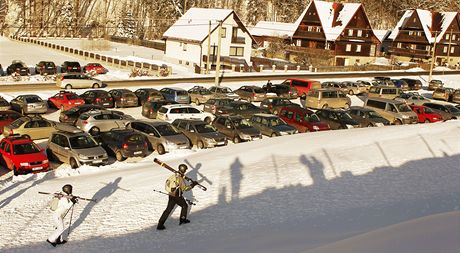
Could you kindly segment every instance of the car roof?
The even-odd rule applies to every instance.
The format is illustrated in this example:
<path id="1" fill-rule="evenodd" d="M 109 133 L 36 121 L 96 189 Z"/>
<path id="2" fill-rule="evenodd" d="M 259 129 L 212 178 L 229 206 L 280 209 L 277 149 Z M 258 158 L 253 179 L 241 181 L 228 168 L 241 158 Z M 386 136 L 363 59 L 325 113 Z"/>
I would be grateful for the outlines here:
<path id="1" fill-rule="evenodd" d="M 124 88 L 119 88 L 115 89 L 111 89 L 110 91 L 114 91 L 129 92 L 133 92 L 131 90 Z"/>
<path id="2" fill-rule="evenodd" d="M 150 121 L 142 120 L 133 120 L 135 121 L 131 121 L 131 123 L 135 122 L 147 124 L 153 126 L 166 125 L 170 125 L 170 123 L 160 120 L 154 120 Z"/>
<path id="3" fill-rule="evenodd" d="M 299 106 L 295 106 L 293 105 L 291 106 L 285 106 L 280 109 L 282 110 L 286 110 L 296 112 L 301 112 L 314 113 L 314 112 L 306 108 L 303 108 Z"/>
<path id="4" fill-rule="evenodd" d="M 272 118 L 278 118 L 278 116 L 272 114 L 262 113 L 257 113 L 252 116 L 255 116 L 263 117 Z"/>
<path id="5" fill-rule="evenodd" d="M 194 106 L 185 104 L 170 104 L 169 105 L 165 105 L 161 106 L 164 107 L 168 109 L 177 108 L 195 108 Z"/>
<path id="6" fill-rule="evenodd" d="M 197 124 L 204 124 L 202 123 L 206 124 L 206 122 L 200 120 L 192 119 L 176 119 L 173 121 L 178 121 L 178 122 L 180 121 L 187 122 L 194 125 Z"/>
<path id="7" fill-rule="evenodd" d="M 13 144 L 18 144 L 29 143 L 33 143 L 33 140 L 25 137 L 19 136 L 13 136 L 15 135 L 11 136 L 5 138 L 4 137 L 5 141 L 9 142 Z"/>
<path id="8" fill-rule="evenodd" d="M 179 91 L 187 91 L 185 89 L 176 87 L 167 87 L 167 89 L 169 89 Z"/>
<path id="9" fill-rule="evenodd" d="M 30 97 L 39 97 L 39 98 L 41 97 L 35 94 L 27 94 L 25 95 L 21 95 L 25 98 Z"/>
<path id="10" fill-rule="evenodd" d="M 359 106 L 352 106 L 348 109 L 352 110 L 352 109 L 356 110 L 365 111 L 375 111 L 373 110 L 372 109 Z"/>
<path id="11" fill-rule="evenodd" d="M 379 98 L 375 97 L 368 97 L 367 100 L 371 100 L 383 102 L 388 103 L 386 102 L 401 104 L 405 103 L 405 102 L 392 99 Z"/>

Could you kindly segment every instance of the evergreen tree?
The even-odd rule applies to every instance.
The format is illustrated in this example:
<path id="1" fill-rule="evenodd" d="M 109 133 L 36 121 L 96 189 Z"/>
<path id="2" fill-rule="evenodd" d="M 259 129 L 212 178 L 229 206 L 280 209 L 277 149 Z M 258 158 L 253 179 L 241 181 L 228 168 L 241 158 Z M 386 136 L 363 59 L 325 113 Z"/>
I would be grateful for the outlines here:
<path id="1" fill-rule="evenodd" d="M 246 21 L 248 25 L 256 25 L 259 21 L 268 19 L 267 18 L 267 10 L 266 1 L 262 0 L 249 0 L 248 2 L 248 6 L 246 12 Z"/>

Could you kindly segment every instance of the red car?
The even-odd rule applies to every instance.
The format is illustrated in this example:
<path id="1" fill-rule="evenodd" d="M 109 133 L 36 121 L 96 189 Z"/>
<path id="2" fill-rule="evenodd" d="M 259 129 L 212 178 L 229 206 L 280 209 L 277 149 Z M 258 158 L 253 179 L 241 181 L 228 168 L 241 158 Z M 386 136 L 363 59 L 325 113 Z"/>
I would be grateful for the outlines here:
<path id="1" fill-rule="evenodd" d="M 15 136 L 11 136 L 5 138 L 0 141 L 0 153 L 2 157 L 2 162 L 9 170 L 13 170 L 15 176 L 16 175 L 30 173 L 30 172 L 35 173 L 49 170 L 49 162 L 47 157 L 43 151 L 43 149 L 40 149 L 31 139 L 22 137 Z"/>
<path id="2" fill-rule="evenodd" d="M 72 92 L 64 91 L 62 91 L 47 99 L 49 100 L 48 101 L 49 105 L 53 106 L 64 111 L 76 106 L 85 104 L 85 101 L 76 94 Z"/>
<path id="3" fill-rule="evenodd" d="M 0 133 L 4 132 L 3 131 L 3 127 L 8 125 L 14 121 L 22 116 L 21 114 L 15 111 L 8 110 L 6 111 L 0 111 Z"/>
<path id="4" fill-rule="evenodd" d="M 296 128 L 300 133 L 307 132 L 312 132 L 319 131 L 330 130 L 329 124 L 322 122 L 319 118 L 313 111 L 303 108 L 296 106 L 289 106 L 281 108 L 281 109 L 278 115 L 283 120 L 290 125 Z"/>
<path id="5" fill-rule="evenodd" d="M 411 109 L 418 115 L 418 122 L 421 123 L 430 123 L 441 121 L 443 120 L 442 116 L 439 114 L 434 112 L 431 108 L 424 106 L 410 105 Z"/>
<path id="6" fill-rule="evenodd" d="M 297 94 L 301 99 L 305 99 L 310 90 L 320 89 L 321 88 L 321 84 L 319 81 L 302 79 L 294 78 L 289 78 L 282 82 L 284 83 L 281 84 L 296 88 L 297 90 Z"/>
<path id="7" fill-rule="evenodd" d="M 98 63 L 89 63 L 83 67 L 83 71 L 86 73 L 93 71 L 98 74 L 105 74 L 109 71 L 100 64 Z"/>

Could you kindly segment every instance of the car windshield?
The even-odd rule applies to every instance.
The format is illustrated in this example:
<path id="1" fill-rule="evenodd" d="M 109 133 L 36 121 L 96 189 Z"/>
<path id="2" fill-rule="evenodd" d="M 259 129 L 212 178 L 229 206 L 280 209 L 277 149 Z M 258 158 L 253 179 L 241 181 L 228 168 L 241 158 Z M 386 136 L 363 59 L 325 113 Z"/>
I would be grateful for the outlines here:
<path id="1" fill-rule="evenodd" d="M 207 124 L 197 124 L 196 126 L 195 124 L 196 131 L 199 133 L 209 133 L 216 132 L 215 128 Z"/>
<path id="2" fill-rule="evenodd" d="M 208 90 L 202 89 L 203 90 L 199 90 L 199 94 L 204 95 L 208 95 L 212 93 Z"/>
<path id="3" fill-rule="evenodd" d="M 318 116 L 316 114 L 312 113 L 313 114 L 305 114 L 304 119 L 304 121 L 309 122 L 320 122 L 320 120 Z"/>
<path id="4" fill-rule="evenodd" d="M 286 125 L 286 124 L 282 119 L 276 118 L 270 118 L 269 122 L 269 126 L 274 127 L 282 125 Z"/>
<path id="5" fill-rule="evenodd" d="M 27 121 L 26 120 L 25 118 L 20 118 L 16 120 L 11 123 L 10 126 L 12 128 L 18 128 Z"/>
<path id="6" fill-rule="evenodd" d="M 338 97 L 341 98 L 346 98 L 346 94 L 342 92 L 338 92 Z"/>
<path id="7" fill-rule="evenodd" d="M 337 115 L 340 120 L 348 120 L 352 119 L 350 115 L 348 113 L 344 112 L 337 112 Z"/>
<path id="8" fill-rule="evenodd" d="M 33 143 L 25 143 L 21 144 L 14 144 L 13 147 L 13 153 L 16 155 L 20 155 L 36 153 L 40 152 L 40 149 Z"/>
<path id="9" fill-rule="evenodd" d="M 188 95 L 187 91 L 183 91 L 180 90 L 176 91 L 177 95 L 180 96 L 187 96 Z"/>
<path id="10" fill-rule="evenodd" d="M 252 128 L 252 127 L 248 121 L 244 119 L 235 119 L 234 118 L 233 123 L 237 129 L 243 129 Z"/>
<path id="11" fill-rule="evenodd" d="M 68 96 L 67 94 L 67 99 L 72 100 L 79 99 L 79 96 L 75 94 L 69 94 Z"/>
<path id="12" fill-rule="evenodd" d="M 70 146 L 74 149 L 80 149 L 93 148 L 97 146 L 99 146 L 98 145 L 94 139 L 92 137 L 83 135 L 82 136 L 78 136 L 72 137 L 69 138 Z"/>
<path id="13" fill-rule="evenodd" d="M 254 93 L 266 93 L 264 92 L 266 91 L 261 88 L 255 88 L 253 89 Z"/>
<path id="14" fill-rule="evenodd" d="M 434 112 L 431 108 L 427 107 L 424 108 L 425 113 L 429 114 L 433 114 Z"/>
<path id="15" fill-rule="evenodd" d="M 176 135 L 180 132 L 177 132 L 175 128 L 174 129 L 171 125 L 165 124 L 164 125 L 160 125 L 156 126 L 157 131 L 158 131 L 161 136 L 169 136 Z"/>
<path id="16" fill-rule="evenodd" d="M 368 114 L 369 118 L 381 118 L 381 117 L 377 112 L 373 111 L 369 111 Z"/>
<path id="17" fill-rule="evenodd" d="M 26 97 L 25 99 L 27 103 L 32 103 L 41 102 L 42 100 L 41 98 L 37 96 L 32 96 L 34 97 Z"/>
<path id="18" fill-rule="evenodd" d="M 221 93 L 232 93 L 233 92 L 230 88 L 224 87 L 223 86 L 220 90 Z"/>
<path id="19" fill-rule="evenodd" d="M 398 104 L 398 108 L 399 112 L 408 112 L 412 111 L 408 105 L 404 104 L 400 104 L 399 106 Z"/>

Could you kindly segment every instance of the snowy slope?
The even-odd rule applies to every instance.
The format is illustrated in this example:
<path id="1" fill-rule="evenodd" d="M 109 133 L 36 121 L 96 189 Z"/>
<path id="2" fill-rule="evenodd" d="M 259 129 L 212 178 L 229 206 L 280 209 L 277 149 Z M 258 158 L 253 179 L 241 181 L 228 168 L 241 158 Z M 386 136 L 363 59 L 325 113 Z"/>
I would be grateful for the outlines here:
<path id="1" fill-rule="evenodd" d="M 178 227 L 177 210 L 166 224 L 167 230 L 159 232 L 154 229 L 168 199 L 164 196 L 153 193 L 152 189 L 162 189 L 169 172 L 152 163 L 155 154 L 142 160 L 114 164 L 99 168 L 83 167 L 74 171 L 63 168 L 46 174 L 21 176 L 0 188 L 1 226 L 0 247 L 11 252 L 49 252 L 50 246 L 44 241 L 53 228 L 49 223 L 51 216 L 46 207 L 49 197 L 37 194 L 38 191 L 56 191 L 65 183 L 73 184 L 75 194 L 100 200 L 97 204 L 80 202 L 75 210 L 73 228 L 69 243 L 53 251 L 61 252 L 302 252 L 394 224 L 433 214 L 458 210 L 460 201 L 459 172 L 460 153 L 459 120 L 446 123 L 323 132 L 267 139 L 220 148 L 182 153 L 169 154 L 160 158 L 175 166 L 184 162 L 191 165 L 190 177 L 199 179 L 209 190 L 205 192 L 195 189 L 190 197 L 199 200 L 190 217 L 192 223 Z"/>

